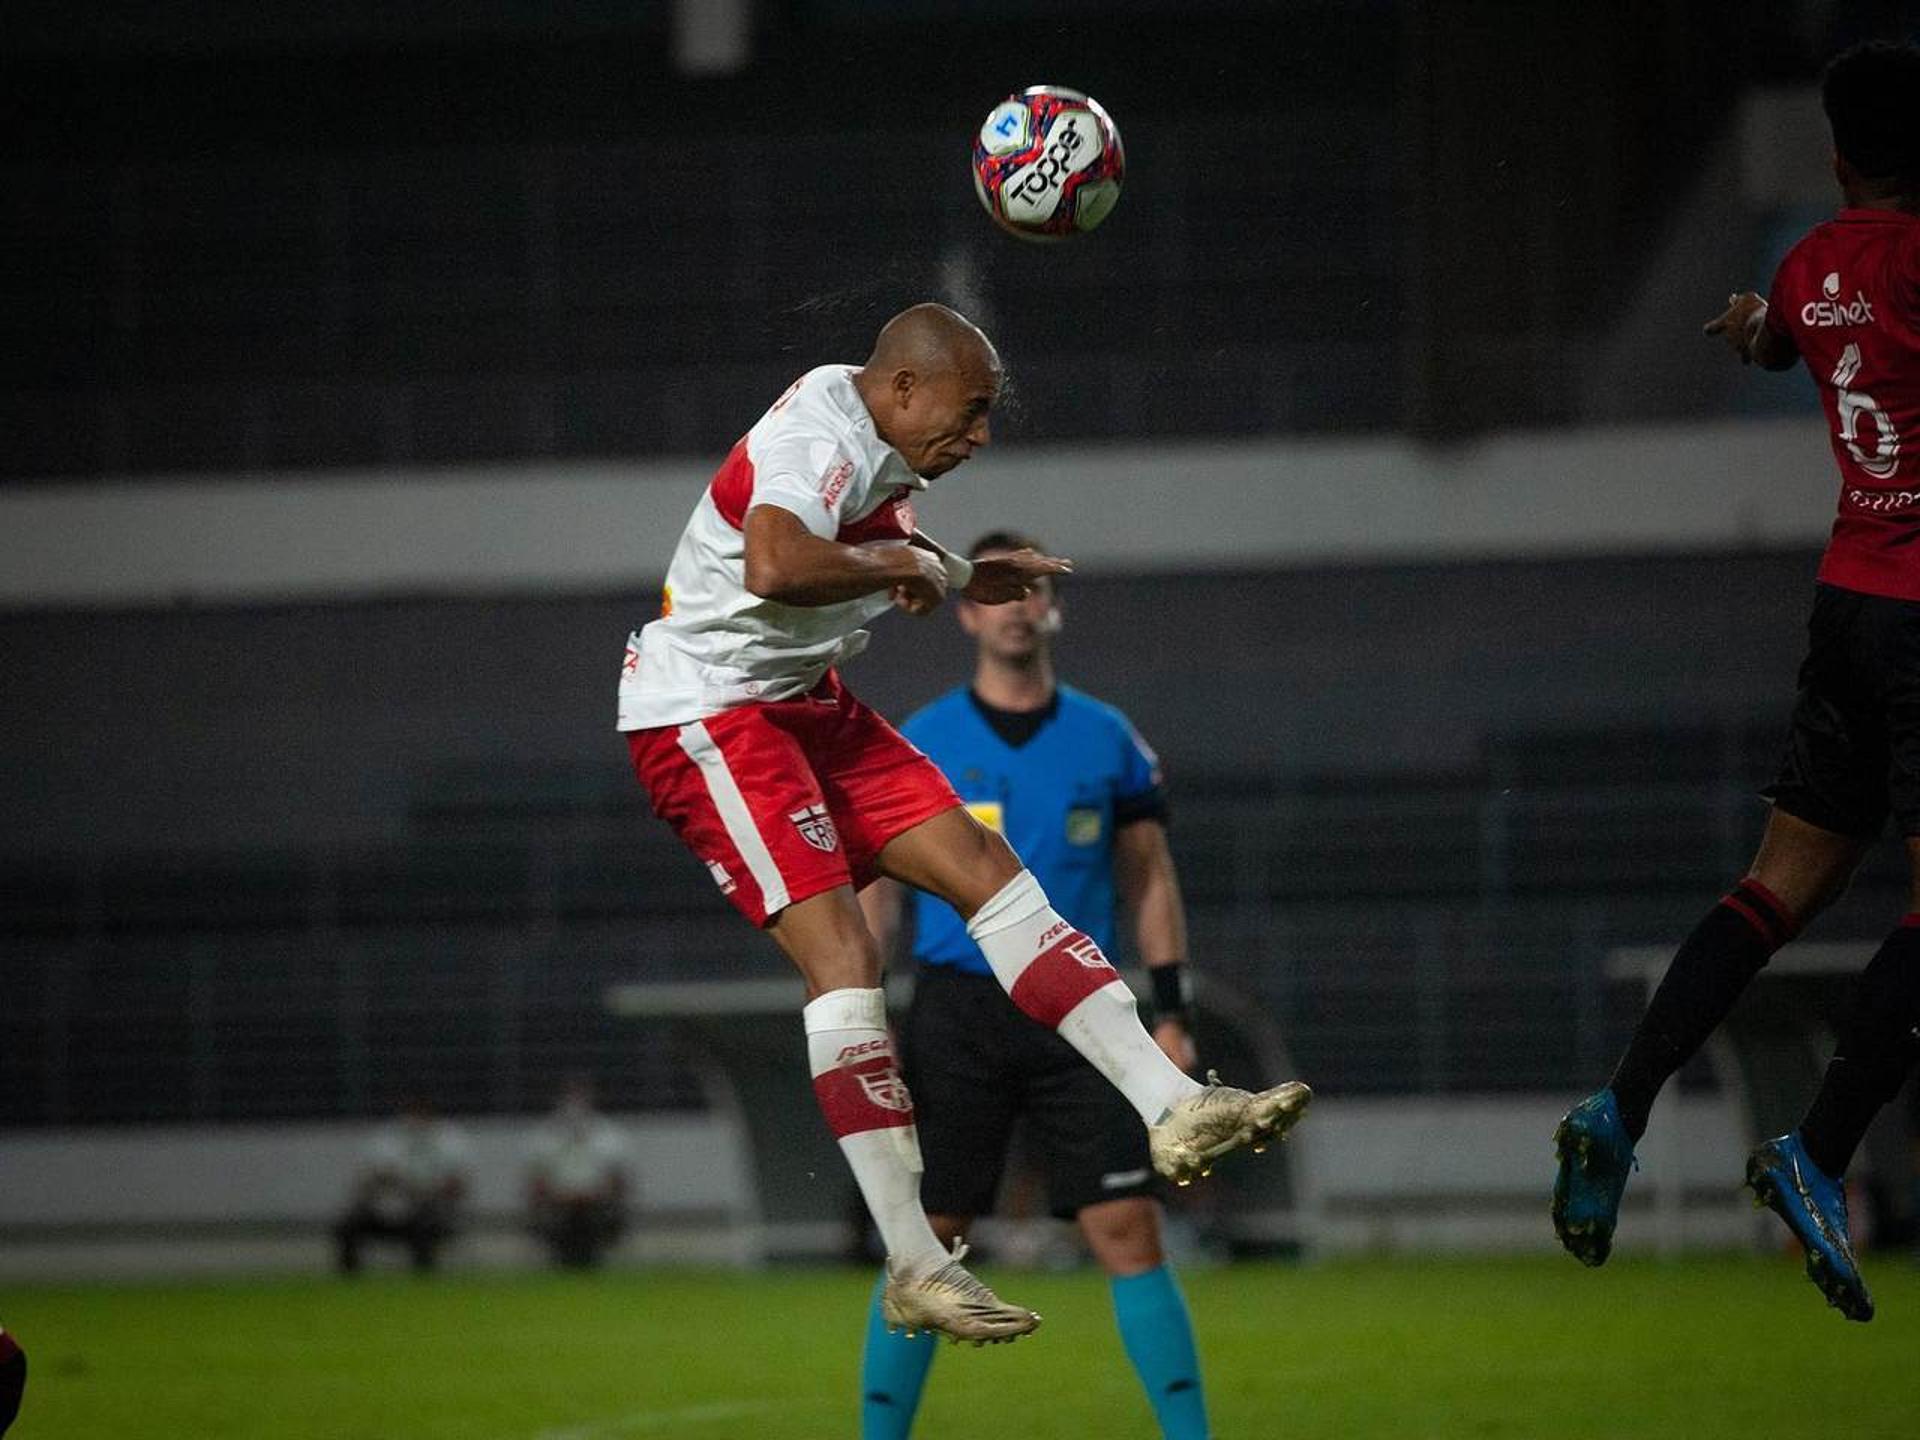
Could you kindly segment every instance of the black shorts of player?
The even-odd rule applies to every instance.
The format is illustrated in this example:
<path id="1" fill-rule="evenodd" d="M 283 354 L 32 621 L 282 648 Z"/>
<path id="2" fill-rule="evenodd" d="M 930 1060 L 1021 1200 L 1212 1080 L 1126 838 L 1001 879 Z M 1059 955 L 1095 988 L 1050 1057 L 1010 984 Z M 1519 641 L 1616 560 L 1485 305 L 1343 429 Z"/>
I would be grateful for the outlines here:
<path id="1" fill-rule="evenodd" d="M 1920 835 L 1920 603 L 1867 595 L 1821 583 L 1809 618 L 1809 650 L 1800 670 L 1791 733 L 1777 778 L 1763 793 L 1782 811 L 1827 830 L 1867 840 L 1879 836 L 1891 811 L 1903 836 Z"/>
<path id="2" fill-rule="evenodd" d="M 921 964 L 902 1035 L 904 1073 L 914 1101 L 923 1160 L 922 1202 L 928 1213 L 969 1218 L 991 1213 L 1017 1125 L 1022 1125 L 1026 1151 L 1044 1171 L 1050 1213 L 1068 1219 L 1092 1204 L 1153 1193 L 1155 1185 L 1144 1124 L 1126 1099 L 1062 1038 L 1018 1010 L 993 977 L 961 972 L 950 966 Z"/>

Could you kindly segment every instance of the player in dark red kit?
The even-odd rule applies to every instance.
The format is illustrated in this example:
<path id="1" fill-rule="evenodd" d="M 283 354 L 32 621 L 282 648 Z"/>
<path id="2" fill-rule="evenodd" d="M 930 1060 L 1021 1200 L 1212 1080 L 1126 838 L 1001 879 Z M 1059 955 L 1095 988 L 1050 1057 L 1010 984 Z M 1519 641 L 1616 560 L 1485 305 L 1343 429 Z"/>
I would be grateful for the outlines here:
<path id="1" fill-rule="evenodd" d="M 1746 1182 L 1805 1244 L 1808 1275 L 1849 1319 L 1870 1320 L 1874 1309 L 1852 1251 L 1841 1179 L 1871 1119 L 1897 1093 L 1920 1054 L 1920 528 L 1920 48 L 1877 44 L 1852 49 L 1831 62 L 1821 83 L 1844 208 L 1801 240 L 1779 267 L 1770 298 L 1738 293 L 1705 331 L 1723 338 L 1743 362 L 1783 371 L 1803 359 L 1822 394 L 1841 476 L 1838 514 L 1819 575 L 1790 741 L 1769 797 L 1773 806 L 1757 857 L 1745 878 L 1700 922 L 1678 951 L 1607 1087 L 1573 1107 L 1555 1132 L 1559 1163 L 1551 1213 L 1562 1244 L 1589 1266 L 1606 1260 L 1634 1150 L 1659 1088 L 1701 1045 L 1770 956 L 1840 894 L 1891 812 L 1905 841 L 1913 874 L 1909 912 L 1879 948 L 1854 986 L 1820 1090 L 1796 1130 L 1760 1145 L 1748 1159 Z"/>
<path id="2" fill-rule="evenodd" d="M 12 1337 L 0 1328 L 0 1434 L 4 1434 L 18 1413 L 25 1384 L 27 1369 L 26 1356 Z"/>

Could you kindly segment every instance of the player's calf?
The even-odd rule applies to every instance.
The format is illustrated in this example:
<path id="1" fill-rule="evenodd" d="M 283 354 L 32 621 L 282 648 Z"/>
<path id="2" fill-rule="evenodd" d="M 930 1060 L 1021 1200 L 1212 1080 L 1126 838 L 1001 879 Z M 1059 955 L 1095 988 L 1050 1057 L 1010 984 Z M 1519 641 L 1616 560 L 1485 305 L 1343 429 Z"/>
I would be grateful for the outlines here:
<path id="1" fill-rule="evenodd" d="M 810 1002 L 803 1011 L 816 1098 L 848 1162 L 888 1251 L 887 1282 L 881 1301 L 889 1327 L 933 1331 L 982 1343 L 1012 1339 L 1038 1326 L 1038 1315 L 1005 1303 L 961 1266 L 965 1248 L 957 1244 L 950 1256 L 932 1232 L 919 1199 L 921 1164 L 911 1096 L 899 1071 L 892 1038 L 886 1026 L 884 993 L 877 988 L 832 990 Z"/>
<path id="2" fill-rule="evenodd" d="M 1092 938 L 1067 923 L 1053 909 L 1030 872 L 1023 871 L 974 914 L 967 927 L 1013 1002 L 1029 1017 L 1054 1029 L 1125 1095 L 1148 1126 L 1155 1167 L 1182 1185 L 1207 1173 L 1216 1158 L 1246 1145 L 1258 1150 L 1290 1129 L 1312 1097 L 1309 1088 L 1296 1081 L 1256 1093 L 1219 1085 L 1216 1076 L 1204 1087 L 1174 1065 L 1141 1023 L 1133 995 Z"/>
<path id="3" fill-rule="evenodd" d="M 1093 939 L 1058 916 L 1031 873 L 1024 870 L 982 906 L 968 922 L 968 932 L 983 952 L 997 980 L 1023 1014 L 1054 1030 L 1120 1090 L 1148 1124 L 1158 1122 L 1179 1101 L 1198 1093 L 1202 1087 L 1173 1064 L 1140 1023 L 1133 995 Z"/>

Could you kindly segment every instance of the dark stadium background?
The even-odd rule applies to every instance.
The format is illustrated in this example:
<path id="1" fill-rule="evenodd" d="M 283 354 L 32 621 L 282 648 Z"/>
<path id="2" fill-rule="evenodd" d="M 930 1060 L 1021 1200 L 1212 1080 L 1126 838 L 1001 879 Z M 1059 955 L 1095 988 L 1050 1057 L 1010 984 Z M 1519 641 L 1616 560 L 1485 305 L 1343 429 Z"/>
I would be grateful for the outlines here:
<path id="1" fill-rule="evenodd" d="M 0 546 L 14 533 L 0 619 L 0 1152 L 41 1177 L 29 1201 L 0 1174 L 0 1273 L 59 1274 L 58 1246 L 115 1238 L 126 1274 L 164 1273 L 183 1226 L 100 1177 L 80 1223 L 48 1182 L 95 1142 L 364 1126 L 415 1094 L 473 1122 L 532 1118 L 567 1072 L 590 1070 L 619 1114 L 711 1118 L 699 1027 L 615 1013 L 608 988 L 635 982 L 779 979 L 783 972 L 646 812 L 610 725 L 619 644 L 651 611 L 672 528 L 636 528 L 625 574 L 520 571 L 509 514 L 464 582 L 447 580 L 430 535 L 399 535 L 376 581 L 307 582 L 308 534 L 261 521 L 286 494 L 336 483 L 375 509 L 431 481 L 541 511 L 581 472 L 624 477 L 663 515 L 801 367 L 857 358 L 882 318 L 929 295 L 974 312 L 1007 356 L 1013 389 L 981 471 L 1026 452 L 1059 460 L 1071 489 L 1045 539 L 1072 555 L 1078 512 L 1103 525 L 1102 468 L 1143 466 L 1166 501 L 1071 582 L 1063 673 L 1130 711 L 1167 761 L 1198 964 L 1252 1002 L 1327 1098 L 1554 1110 L 1609 1064 L 1640 995 L 1608 957 L 1671 940 L 1747 859 L 1781 729 L 1832 484 L 1806 379 L 1744 373 L 1697 333 L 1731 288 L 1763 288 L 1783 245 L 1826 210 L 1822 133 L 1768 124 L 1803 115 L 1822 58 L 1858 37 L 1915 33 L 1914 6 L 1870 3 L 1179 3 L 1167 0 L 802 0 L 702 6 L 698 0 L 474 0 L 462 5 L 15 1 L 0 26 Z M 965 177 L 970 131 L 1005 92 L 1044 80 L 1092 90 L 1125 133 L 1130 182 L 1105 229 L 1063 248 L 1022 247 L 986 223 Z M 1591 519 L 1614 440 L 1692 468 L 1725 425 L 1800 436 L 1790 461 L 1731 477 L 1727 515 L 1632 542 Z M 1331 451 L 1357 455 L 1351 510 L 1319 548 L 1187 533 L 1185 456 L 1233 448 L 1264 477 L 1236 502 L 1286 531 L 1296 468 Z M 250 581 L 24 578 L 32 554 L 141 553 L 153 519 L 190 495 L 214 549 L 253 556 Z M 1540 481 L 1537 501 L 1429 547 L 1365 492 L 1372 466 L 1412 466 L 1442 509 L 1493 448 Z M 959 676 L 968 652 L 950 623 L 889 620 L 851 681 L 896 718 Z M 1540 1167 L 1492 1176 L 1498 1223 L 1474 1243 L 1535 1249 L 1548 1238 Z M 315 1222 L 241 1199 L 187 1227 L 197 1243 L 269 1233 L 318 1266 Z M 1821 938 L 1868 940 L 1904 905 L 1892 850 L 1872 862 Z M 1367 1192 L 1386 1212 L 1422 1192 L 1402 1175 Z M 688 67 L 688 25 L 722 52 L 708 72 Z M 1740 509 L 1757 493 L 1783 497 L 1785 524 Z M 343 1194 L 346 1175 L 313 1177 L 316 1210 Z M 1664 484 L 1642 457 L 1622 485 Z M 1688 1093 L 1725 1091 L 1703 1064 Z"/>

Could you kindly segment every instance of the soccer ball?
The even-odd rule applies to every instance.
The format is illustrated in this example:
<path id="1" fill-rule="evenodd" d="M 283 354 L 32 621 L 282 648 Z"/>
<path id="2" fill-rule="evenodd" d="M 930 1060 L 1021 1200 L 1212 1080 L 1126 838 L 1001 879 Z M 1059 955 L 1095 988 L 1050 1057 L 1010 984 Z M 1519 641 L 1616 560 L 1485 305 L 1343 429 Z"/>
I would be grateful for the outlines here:
<path id="1" fill-rule="evenodd" d="M 1043 241 L 1064 239 L 1093 229 L 1105 219 L 1119 198 L 1126 164 L 1120 134 L 1103 107 L 1085 94 L 1058 86 L 1033 86 L 995 105 L 979 130 L 972 149 L 972 171 L 977 196 L 995 222 L 1019 238 Z"/>

